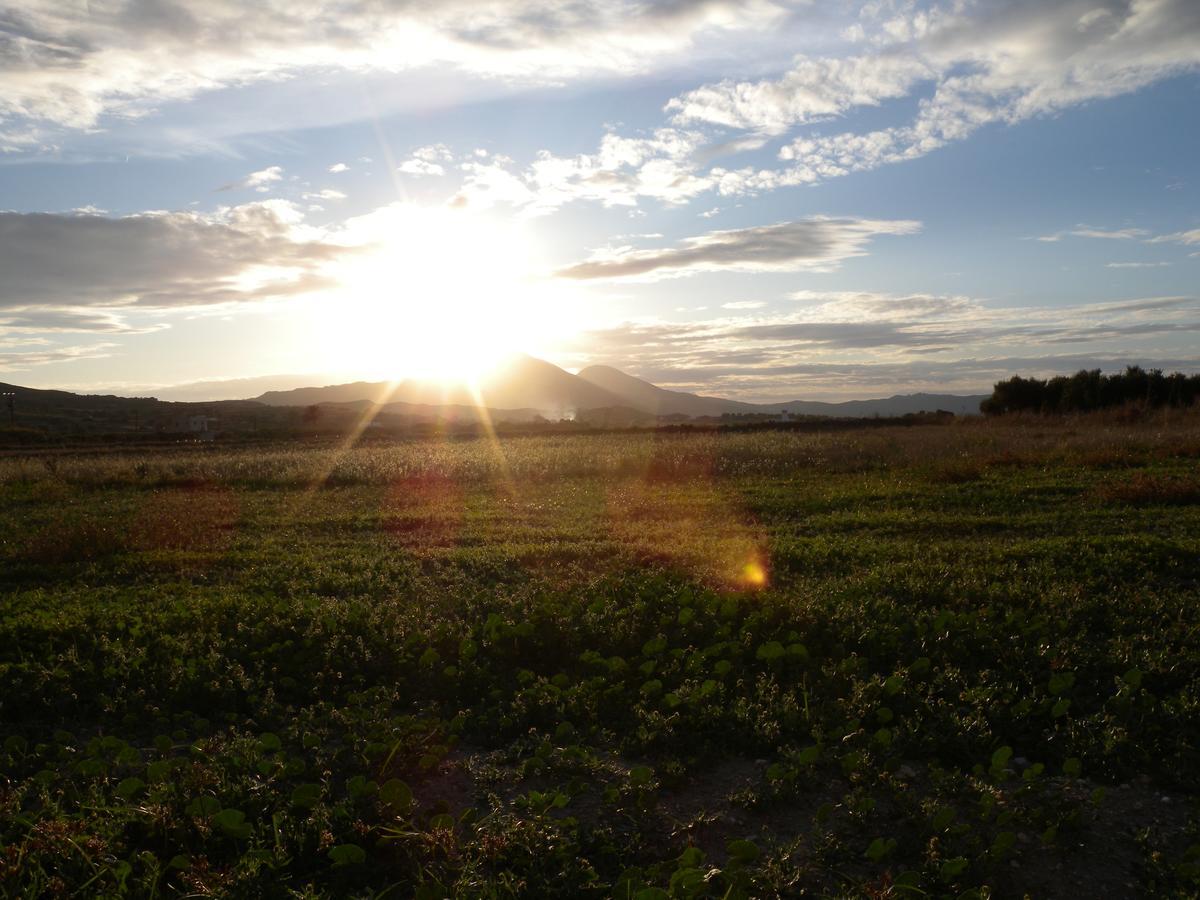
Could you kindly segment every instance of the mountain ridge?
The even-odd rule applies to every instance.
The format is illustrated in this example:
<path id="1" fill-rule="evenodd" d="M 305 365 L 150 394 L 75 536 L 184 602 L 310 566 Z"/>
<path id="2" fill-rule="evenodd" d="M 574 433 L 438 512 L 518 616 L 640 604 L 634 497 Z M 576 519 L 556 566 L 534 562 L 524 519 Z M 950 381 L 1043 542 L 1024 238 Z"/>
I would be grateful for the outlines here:
<path id="1" fill-rule="evenodd" d="M 884 398 L 842 401 L 794 401 L 779 403 L 754 403 L 666 389 L 607 365 L 591 365 L 574 374 L 543 360 L 523 355 L 496 374 L 482 380 L 476 391 L 416 380 L 396 382 L 363 382 L 266 392 L 252 400 L 272 406 L 290 406 L 367 401 L 381 404 L 406 403 L 425 405 L 483 406 L 496 411 L 535 411 L 548 418 L 571 418 L 584 410 L 624 407 L 653 416 L 701 418 L 731 415 L 774 415 L 850 417 L 894 416 L 942 409 L 960 415 L 979 415 L 979 404 L 987 394 L 966 395 L 935 393 L 894 394 Z"/>

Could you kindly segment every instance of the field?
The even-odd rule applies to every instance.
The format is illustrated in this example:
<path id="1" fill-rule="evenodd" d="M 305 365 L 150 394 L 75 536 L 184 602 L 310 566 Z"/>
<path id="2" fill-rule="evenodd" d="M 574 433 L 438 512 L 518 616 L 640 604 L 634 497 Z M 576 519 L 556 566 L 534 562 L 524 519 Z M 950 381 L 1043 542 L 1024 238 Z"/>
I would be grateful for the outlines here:
<path id="1" fill-rule="evenodd" d="M 1150 418 L 984 421 L 836 433 L 624 434 L 413 442 L 355 448 L 288 446 L 9 456 L 0 468 L 0 895 L 21 896 L 708 897 L 1197 897 L 1200 888 L 1200 416 L 1175 413 Z"/>

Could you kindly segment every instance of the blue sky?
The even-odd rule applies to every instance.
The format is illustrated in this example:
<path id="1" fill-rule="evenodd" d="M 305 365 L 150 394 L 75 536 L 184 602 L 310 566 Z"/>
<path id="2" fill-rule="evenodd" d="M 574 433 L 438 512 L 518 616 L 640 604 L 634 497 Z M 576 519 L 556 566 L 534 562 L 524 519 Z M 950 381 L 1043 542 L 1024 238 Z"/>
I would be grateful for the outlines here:
<path id="1" fill-rule="evenodd" d="M 1200 370 L 1200 7 L 1191 0 L 1101 0 L 812 4 L 749 0 L 652 0 L 405 3 L 265 3 L 243 8 L 188 0 L 112 1 L 83 12 L 28 1 L 0 16 L 0 381 L 38 386 L 196 397 L 242 396 L 285 383 L 464 373 L 500 352 L 524 350 L 573 369 L 598 361 L 670 386 L 754 400 L 835 399 L 925 390 L 975 393 L 1014 372 L 1042 375 L 1130 363 Z"/>

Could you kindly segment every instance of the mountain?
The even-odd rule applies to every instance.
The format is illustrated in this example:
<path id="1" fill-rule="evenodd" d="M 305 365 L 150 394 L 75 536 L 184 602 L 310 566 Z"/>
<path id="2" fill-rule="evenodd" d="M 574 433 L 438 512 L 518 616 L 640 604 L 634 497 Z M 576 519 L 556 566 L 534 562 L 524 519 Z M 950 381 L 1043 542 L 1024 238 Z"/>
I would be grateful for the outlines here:
<path id="1" fill-rule="evenodd" d="M 479 382 L 477 394 L 465 385 L 446 385 L 440 382 L 411 379 L 392 384 L 385 382 L 361 382 L 323 387 L 267 392 L 255 398 L 258 402 L 275 406 L 304 406 L 322 403 L 342 403 L 366 400 L 386 405 L 401 403 L 429 406 L 482 406 L 497 410 L 534 409 L 549 419 L 572 418 L 579 410 L 628 405 L 620 397 L 601 387 L 545 361 L 522 355 L 512 358 L 488 374 Z"/>
<path id="2" fill-rule="evenodd" d="M 389 392 L 390 384 L 386 382 L 356 382 L 318 387 L 301 387 L 288 390 L 276 390 L 268 391 L 252 399 L 256 402 L 271 406 L 306 406 L 326 403 L 347 404 L 365 402 L 389 403 Z"/>
<path id="3" fill-rule="evenodd" d="M 620 398 L 626 406 L 655 415 L 683 415 L 691 417 L 718 416 L 728 413 L 755 413 L 764 411 L 761 406 L 743 402 L 664 389 L 609 366 L 595 365 L 579 371 L 578 377 L 606 390 Z"/>
<path id="4" fill-rule="evenodd" d="M 375 413 L 385 417 L 400 417 L 412 421 L 454 423 L 464 424 L 486 422 L 529 423 L 538 421 L 540 414 L 538 410 L 530 408 L 508 409 L 497 409 L 466 405 L 444 404 L 421 404 L 399 401 L 381 404 Z M 323 402 L 307 405 L 319 405 L 326 409 L 341 411 L 350 411 L 360 416 L 376 405 L 372 401 L 361 400 L 350 402 Z M 273 409 L 297 409 L 293 406 L 276 404 Z"/>
<path id="5" fill-rule="evenodd" d="M 533 410 L 550 419 L 573 418 L 582 410 L 625 409 L 656 416 L 719 417 L 725 415 L 772 415 L 786 410 L 791 415 L 841 417 L 887 417 L 942 409 L 961 415 L 979 414 L 979 404 L 987 395 L 913 394 L 877 399 L 839 402 L 797 401 L 786 403 L 758 404 L 665 389 L 609 366 L 593 365 L 574 375 L 550 363 L 527 356 L 516 356 L 481 380 L 478 397 L 464 386 L 448 386 L 436 381 L 408 380 L 393 384 L 385 382 L 365 382 L 267 392 L 254 399 L 270 406 L 306 406 L 325 403 L 350 403 L 366 401 L 388 405 L 400 403 L 429 407 L 474 407 L 480 404 L 497 412 L 496 418 L 505 419 L 503 412 L 524 413 Z"/>
<path id="6" fill-rule="evenodd" d="M 6 404 L 0 407 L 0 428 L 12 424 L 21 428 L 44 430 L 49 433 L 80 435 L 134 433 L 174 432 L 188 429 L 188 417 L 219 417 L 224 426 L 249 430 L 273 424 L 273 417 L 262 417 L 262 404 L 243 400 L 206 403 L 167 402 L 151 397 L 125 397 L 113 395 L 81 394 L 66 391 L 38 389 L 0 383 L 0 393 L 14 395 L 11 414 Z"/>
<path id="7" fill-rule="evenodd" d="M 321 382 L 323 376 L 310 374 L 306 375 L 275 375 L 211 380 L 154 387 L 134 388 L 139 394 L 145 393 L 166 401 L 189 402 L 206 402 L 242 399 L 252 393 L 300 388 Z"/>
<path id="8" fill-rule="evenodd" d="M 612 367 L 597 365 L 580 370 L 579 376 L 621 397 L 628 406 L 659 415 L 685 415 L 694 417 L 719 416 L 726 414 L 760 414 L 779 413 L 785 410 L 792 415 L 846 417 L 898 416 L 912 413 L 945 410 L 960 415 L 979 414 L 979 404 L 988 395 L 958 395 L 922 393 L 894 396 L 884 399 L 858 400 L 841 402 L 797 401 L 775 404 L 758 404 L 663 389 Z"/>
<path id="9" fill-rule="evenodd" d="M 948 411 L 958 415 L 980 415 L 980 404 L 988 395 L 962 395 L 917 393 L 905 395 L 896 395 L 883 399 L 859 400 L 836 402 L 804 401 L 799 400 L 788 403 L 766 405 L 762 408 L 781 410 L 786 409 L 791 415 L 805 415 L 843 417 L 892 417 L 921 412 Z"/>
<path id="10" fill-rule="evenodd" d="M 216 400 L 203 403 L 77 393 L 0 384 L 0 393 L 15 395 L 11 424 L 49 434 L 99 435 L 124 434 L 170 434 L 195 430 L 200 418 L 210 423 L 206 428 L 226 433 L 291 434 L 336 430 L 362 420 L 368 407 L 380 405 L 372 417 L 376 427 L 405 429 L 424 424 L 470 426 L 483 420 L 514 424 L 570 418 L 599 427 L 653 426 L 656 417 L 680 416 L 711 421 L 734 415 L 734 421 L 749 422 L 776 419 L 785 409 L 790 416 L 885 418 L 944 409 L 959 415 L 976 415 L 986 395 L 916 394 L 834 403 L 798 400 L 790 403 L 755 404 L 664 389 L 608 366 L 591 366 L 575 375 L 542 360 L 517 356 L 484 378 L 477 394 L 463 386 L 448 386 L 430 381 L 364 382 L 266 392 L 255 400 Z M 0 430 L 11 423 L 7 404 L 0 406 Z"/>

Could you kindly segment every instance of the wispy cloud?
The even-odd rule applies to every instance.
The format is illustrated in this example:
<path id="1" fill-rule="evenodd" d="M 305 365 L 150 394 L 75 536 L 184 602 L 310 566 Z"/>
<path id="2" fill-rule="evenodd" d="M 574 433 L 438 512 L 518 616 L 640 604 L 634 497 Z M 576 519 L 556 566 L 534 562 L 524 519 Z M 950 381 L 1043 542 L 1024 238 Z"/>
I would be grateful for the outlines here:
<path id="1" fill-rule="evenodd" d="M 110 356 L 116 345 L 109 343 L 99 343 L 88 345 L 64 346 L 35 350 L 29 350 L 17 352 L 6 352 L 0 344 L 0 370 L 5 372 L 22 371 L 41 366 L 86 359 L 102 358 Z"/>
<path id="2" fill-rule="evenodd" d="M 793 295 L 801 307 L 795 311 L 684 322 L 631 321 L 586 333 L 575 346 L 581 360 L 614 362 L 680 387 L 751 399 L 785 400 L 792 397 L 888 390 L 981 390 L 1014 372 L 1046 374 L 1144 361 L 1163 366 L 1200 368 L 1200 358 L 1179 350 L 1192 347 L 1200 330 L 1200 298 L 1189 296 L 1154 297 L 1059 307 L 999 307 L 975 298 L 949 295 L 803 291 Z"/>
<path id="3" fill-rule="evenodd" d="M 860 23 L 848 33 L 865 52 L 847 57 L 801 57 L 783 77 L 756 81 L 725 81 L 694 89 L 670 101 L 665 108 L 677 124 L 703 123 L 778 134 L 813 121 L 839 116 L 851 109 L 918 94 L 921 85 L 932 84 L 932 94 L 919 100 L 917 115 L 911 123 L 874 130 L 797 137 L 778 153 L 786 167 L 776 170 L 741 169 L 725 180 L 726 191 L 811 183 L 917 158 L 997 122 L 1010 124 L 1093 100 L 1129 93 L 1154 82 L 1200 66 L 1200 17 L 1192 0 L 1172 0 L 1041 3 L 1015 1 L 984 4 L 958 4 L 928 7 L 892 4 L 863 4 Z"/>
<path id="4" fill-rule="evenodd" d="M 1177 243 L 1187 245 L 1196 245 L 1200 244 L 1200 228 L 1156 236 L 1149 239 L 1148 243 Z"/>
<path id="5" fill-rule="evenodd" d="M 347 195 L 343 192 L 335 189 L 327 188 L 312 192 L 306 192 L 302 194 L 302 199 L 315 201 L 318 200 L 345 200 Z"/>
<path id="6" fill-rule="evenodd" d="M 54 0 L 26 0 L 0 18 L 0 119 L 10 143 L 38 143 L 38 125 L 49 124 L 75 129 L 94 128 L 104 116 L 141 117 L 160 105 L 236 84 L 288 78 L 305 71 L 395 71 L 437 65 L 489 76 L 544 83 L 582 74 L 641 72 L 682 56 L 701 37 L 765 28 L 777 22 L 785 10 L 771 0 L 708 0 L 696 3 L 673 0 L 607 0 L 584 4 L 551 0 L 516 0 L 506 3 L 447 0 L 435 4 L 387 3 L 353 0 L 338 4 L 335 15 L 319 0 L 230 5 L 199 0 L 178 0 L 172 3 L 63 4 Z"/>
<path id="7" fill-rule="evenodd" d="M 1036 237 L 1035 239 L 1042 242 L 1058 242 L 1068 236 L 1093 239 L 1108 240 L 1135 240 L 1147 238 L 1151 233 L 1145 229 L 1132 227 L 1115 229 L 1098 227 L 1082 224 L 1071 228 Z"/>
<path id="8" fill-rule="evenodd" d="M 678 247 L 640 250 L 626 247 L 603 251 L 586 261 L 559 270 L 558 277 L 576 279 L 649 278 L 672 277 L 722 269 L 754 272 L 811 270 L 830 271 L 847 258 L 862 255 L 868 242 L 878 235 L 908 235 L 920 231 L 920 223 L 906 220 L 879 220 L 814 217 L 806 220 L 735 230 L 715 231 L 684 240 Z"/>
<path id="9" fill-rule="evenodd" d="M 256 171 L 237 181 L 228 183 L 218 188 L 217 192 L 222 192 L 242 188 L 248 188 L 260 193 L 268 193 L 271 184 L 282 179 L 283 169 L 279 166 L 271 166 L 260 170 Z"/>

